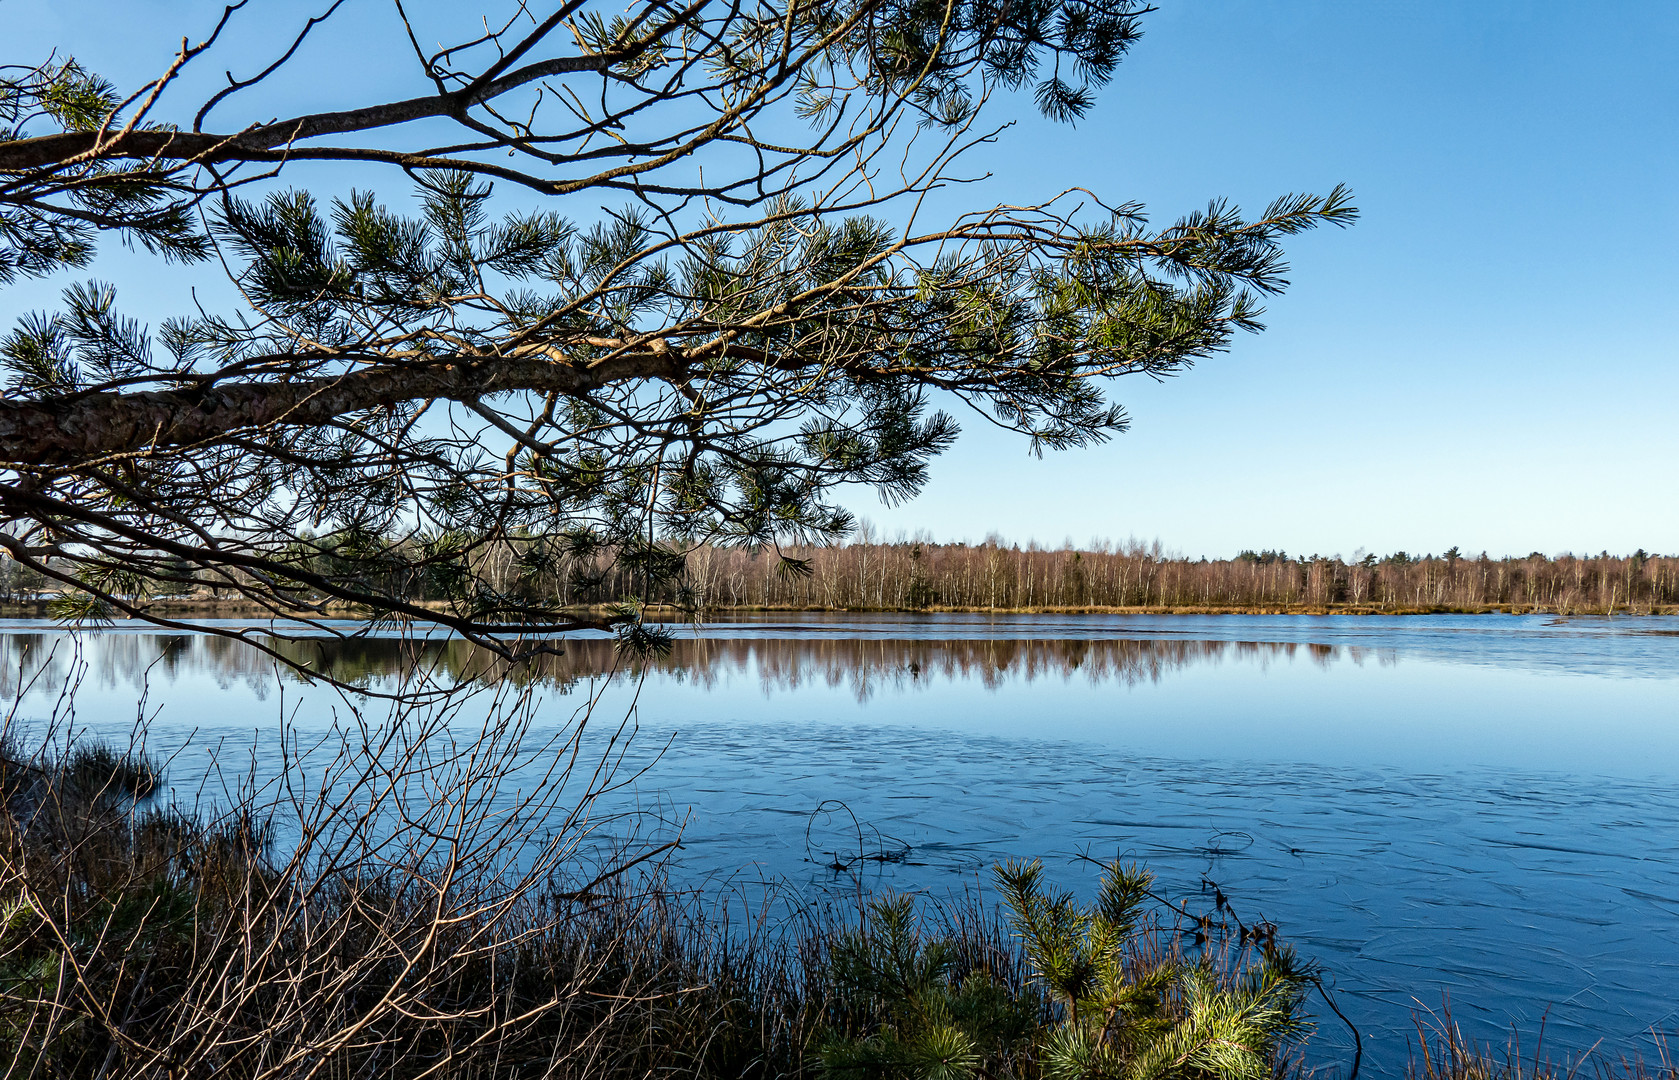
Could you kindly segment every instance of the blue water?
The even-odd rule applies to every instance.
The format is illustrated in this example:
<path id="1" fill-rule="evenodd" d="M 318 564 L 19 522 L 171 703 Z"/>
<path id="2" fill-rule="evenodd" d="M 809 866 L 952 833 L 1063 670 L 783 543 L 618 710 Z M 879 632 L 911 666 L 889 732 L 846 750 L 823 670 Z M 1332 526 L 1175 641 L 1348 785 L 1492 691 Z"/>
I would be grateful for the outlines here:
<path id="1" fill-rule="evenodd" d="M 1530 1050 L 1542 1024 L 1548 1052 L 1649 1052 L 1649 1033 L 1679 1027 L 1679 620 L 1662 618 L 1404 617 L 819 616 L 749 618 L 685 632 L 668 661 L 601 679 L 615 661 L 606 641 L 579 641 L 546 671 L 541 715 L 557 726 L 598 691 L 597 716 L 633 715 L 646 776 L 623 795 L 682 835 L 675 871 L 697 882 L 773 881 L 808 895 L 870 887 L 945 893 L 987 881 L 989 866 L 1006 857 L 1039 856 L 1068 884 L 1089 883 L 1087 856 L 1145 860 L 1168 894 L 1198 902 L 1213 880 L 1246 918 L 1266 918 L 1325 968 L 1366 1041 L 1366 1071 L 1401 1072 L 1415 1012 L 1449 1006 L 1469 1035 L 1504 1043 L 1515 1027 Z M 175 752 L 170 783 L 196 791 L 213 747 L 261 747 L 281 725 L 324 730 L 339 699 L 324 686 L 302 686 L 249 647 L 204 635 L 167 637 L 126 625 L 81 639 L 77 723 L 126 735 L 144 683 L 153 747 Z M 39 624 L 0 623 L 1 691 L 38 676 L 15 711 L 23 719 L 50 714 L 73 644 Z M 356 654 L 338 673 L 374 690 L 394 688 L 406 666 L 395 645 L 323 646 L 322 655 Z M 1343 1060 L 1351 1044 L 1344 1026 L 1323 1019 L 1313 1059 Z M 862 850 L 899 856 L 833 870 Z"/>

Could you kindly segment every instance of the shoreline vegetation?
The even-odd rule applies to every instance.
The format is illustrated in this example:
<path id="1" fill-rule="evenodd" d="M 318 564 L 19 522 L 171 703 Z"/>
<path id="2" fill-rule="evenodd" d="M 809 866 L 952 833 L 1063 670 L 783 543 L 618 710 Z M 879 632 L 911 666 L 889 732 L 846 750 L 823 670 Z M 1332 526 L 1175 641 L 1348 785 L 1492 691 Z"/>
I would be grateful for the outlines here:
<path id="1" fill-rule="evenodd" d="M 12 1061 L 4 1076 L 285 1078 L 357 1076 L 450 1080 L 666 1076 L 851 1080 L 1289 1080 L 1332 1074 L 1355 1080 L 1367 1049 L 1310 963 L 1267 922 L 1245 922 L 1217 888 L 1199 911 L 1158 895 L 1145 868 L 1108 863 L 1090 902 L 1052 885 L 1037 860 L 997 865 L 990 898 L 971 892 L 945 899 L 865 893 L 815 906 L 772 893 L 759 903 L 672 887 L 655 840 L 590 848 L 603 824 L 589 810 L 619 778 L 565 767 L 497 815 L 478 812 L 530 759 L 527 697 L 496 693 L 475 736 L 434 753 L 461 709 L 413 710 L 375 724 L 359 714 L 323 767 L 289 757 L 286 783 L 237 790 L 220 810 L 159 804 L 165 766 L 139 748 L 45 738 L 27 752 L 9 722 L 0 734 L 0 1051 Z M 1466 1040 L 1447 1011 L 1420 1020 L 1404 1073 L 1419 1080 L 1573 1080 L 1588 1063 L 1599 1080 L 1675 1080 L 1659 1039 L 1657 1062 L 1604 1056 L 1554 1063 Z M 1350 1063 L 1323 1061 L 1310 1050 L 1315 1031 L 1346 1022 L 1355 1046 Z M 579 748 L 574 729 L 534 753 L 563 759 Z M 559 814 L 561 827 L 533 833 L 524 823 Z M 308 797 L 289 794 L 311 772 L 319 780 Z M 1379 1067 L 1399 1071 L 1386 1046 Z"/>
<path id="2" fill-rule="evenodd" d="M 1301 605 L 1068 606 L 1064 607 L 1043 606 L 1012 608 L 962 607 L 898 607 L 750 606 L 705 608 L 701 617 L 727 621 L 730 617 L 783 614 L 1048 615 L 1189 616 L 1237 615 L 1248 616 L 1344 616 L 1389 617 L 1442 615 L 1679 616 L 1679 604 L 1622 606 L 1613 610 L 1579 606 L 1511 605 L 1457 606 Z M 243 602 L 208 599 L 149 603 L 147 613 L 173 620 L 191 621 L 200 619 L 283 618 L 259 605 Z M 0 603 L 0 619 L 56 619 L 50 599 L 23 603 Z M 643 605 L 644 616 L 651 622 L 690 620 L 692 609 L 658 603 Z M 355 621 L 368 617 L 365 609 L 349 605 L 327 605 L 311 613 Z M 566 610 L 600 612 L 612 610 L 607 604 Z"/>
<path id="3" fill-rule="evenodd" d="M 1446 1010 L 1420 1018 L 1402 1064 L 1394 1047 L 1367 1048 L 1311 964 L 1267 922 L 1245 922 L 1216 886 L 1200 911 L 1158 895 L 1145 868 L 1107 863 L 1090 901 L 1052 885 L 1036 860 L 996 866 L 990 898 L 971 891 L 946 899 L 863 893 L 816 906 L 772 892 L 759 903 L 672 887 L 654 840 L 589 848 L 602 826 L 589 809 L 619 779 L 564 767 L 499 815 L 476 812 L 529 760 L 528 697 L 494 694 L 483 728 L 442 756 L 434 752 L 460 705 L 371 722 L 358 714 L 306 797 L 288 793 L 312 769 L 289 757 L 286 784 L 237 790 L 220 810 L 159 804 L 164 766 L 136 746 L 45 739 L 26 752 L 9 723 L 0 735 L 0 1042 L 11 1076 L 296 1078 L 370 1076 L 448 1080 L 666 1076 L 835 1080 L 1297 1080 L 1332 1074 L 1355 1080 L 1363 1061 L 1422 1080 L 1675 1080 L 1659 1037 L 1656 1062 L 1598 1054 L 1557 1062 L 1466 1040 Z M 1312 1054 L 1313 1034 L 1338 1023 L 1352 1032 L 1350 1062 Z M 542 745 L 537 757 L 576 751 L 576 731 Z M 523 823 L 558 814 L 562 827 L 534 834 Z M 411 785 L 430 795 L 392 797 Z"/>
<path id="4" fill-rule="evenodd" d="M 1568 615 L 1679 614 L 1679 556 L 1646 553 L 1504 557 L 1464 554 L 1454 547 L 1439 555 L 1292 556 L 1282 551 L 1244 551 L 1231 560 L 1190 559 L 1164 552 L 1159 545 L 1097 543 L 1082 549 L 1011 545 L 995 538 L 975 545 L 906 541 L 763 549 L 702 546 L 680 557 L 680 570 L 643 571 L 644 553 L 569 549 L 550 538 L 512 537 L 474 546 L 470 570 L 489 590 L 471 601 L 597 614 L 630 602 L 654 619 L 767 612 L 876 612 L 1031 614 L 1239 614 L 1296 615 L 1543 614 Z M 163 618 L 284 617 L 289 613 L 243 597 L 238 580 L 198 585 L 169 596 L 135 596 L 134 604 Z M 0 616 L 49 617 L 58 598 L 45 579 L 0 556 Z M 459 566 L 433 572 L 423 569 L 400 580 L 367 583 L 422 608 L 455 611 L 466 602 L 441 579 L 459 580 Z M 312 615 L 366 616 L 366 610 L 305 596 Z M 311 572 L 330 577 L 347 569 L 325 556 L 299 556 Z M 386 541 L 395 549 L 412 541 Z"/>
<path id="5" fill-rule="evenodd" d="M 1156 894 L 1146 870 L 1116 862 L 1105 867 L 1093 904 L 1051 885 L 1037 860 L 996 866 L 993 901 L 969 891 L 942 904 L 902 895 L 839 895 L 815 906 L 779 887 L 762 897 L 673 887 L 663 862 L 676 840 L 637 834 L 637 816 L 605 813 L 597 800 L 626 783 L 621 745 L 590 751 L 581 720 L 550 736 L 532 731 L 532 695 L 502 686 L 426 706 L 400 701 L 383 720 L 357 712 L 311 752 L 288 744 L 280 776 L 179 805 L 162 800 L 165 767 L 136 740 L 126 748 L 82 737 L 56 722 L 44 734 L 0 726 L 0 1052 L 11 1059 L 4 1077 L 411 1078 L 811 1077 L 826 1080 L 977 1080 L 1004 1077 L 1254 1080 L 1298 1071 L 1317 974 L 1264 923 L 1242 924 L 1224 904 L 1199 915 Z"/>

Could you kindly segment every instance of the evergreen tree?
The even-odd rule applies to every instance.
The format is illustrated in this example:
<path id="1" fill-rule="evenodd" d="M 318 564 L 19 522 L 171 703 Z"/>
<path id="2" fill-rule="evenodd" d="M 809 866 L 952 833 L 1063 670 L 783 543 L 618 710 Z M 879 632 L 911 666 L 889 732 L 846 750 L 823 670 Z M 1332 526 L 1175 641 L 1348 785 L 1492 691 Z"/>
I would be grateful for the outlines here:
<path id="1" fill-rule="evenodd" d="M 870 905 L 864 925 L 840 939 L 833 949 L 829 970 L 843 1001 L 841 1017 L 818 1052 L 822 1072 L 834 1080 L 967 1080 L 974 1077 L 1031 1076 L 1054 1080 L 1167 1080 L 1171 1078 L 1270 1080 L 1287 1050 L 1309 1032 L 1302 1010 L 1312 973 L 1289 949 L 1265 940 L 1257 961 L 1233 971 L 1211 950 L 1192 960 L 1163 945 L 1144 919 L 1153 879 L 1146 871 L 1116 863 L 1106 867 L 1094 905 L 1079 905 L 1070 893 L 1045 888 L 1039 861 L 998 866 L 995 874 L 1034 982 L 1013 990 L 978 964 L 964 963 L 951 939 L 924 938 L 908 898 L 879 899 Z"/>
<path id="2" fill-rule="evenodd" d="M 111 284 L 70 283 L 57 310 L 24 314 L 0 339 L 0 547 L 64 589 L 64 616 L 155 615 L 149 596 L 206 586 L 284 617 L 320 618 L 329 602 L 442 625 L 507 652 L 509 637 L 613 625 L 641 635 L 634 603 L 603 613 L 563 609 L 563 582 L 608 558 L 651 589 L 680 577 L 684 553 L 700 542 L 772 546 L 844 536 L 854 520 L 833 494 L 841 484 L 871 485 L 888 502 L 913 496 L 958 430 L 951 408 L 972 409 L 1046 450 L 1090 445 L 1127 427 L 1108 380 L 1124 374 L 1172 375 L 1259 325 L 1259 298 L 1285 287 L 1284 236 L 1356 217 L 1346 191 L 1282 197 L 1251 218 L 1224 202 L 1155 228 L 1136 204 L 1103 204 L 1080 192 L 1032 206 L 994 206 L 931 227 L 916 217 L 917 201 L 955 176 L 960 153 L 986 135 L 990 100 L 1027 90 L 1050 122 L 1084 117 L 1140 33 L 1145 6 L 1133 0 L 774 0 L 755 6 L 638 0 L 620 11 L 585 3 L 487 13 L 489 33 L 415 59 L 432 92 L 280 120 L 233 119 L 256 86 L 285 77 L 305 36 L 330 32 L 332 11 L 309 21 L 269 68 L 195 97 L 192 78 L 230 21 L 258 16 L 237 6 L 151 82 L 126 93 L 70 60 L 0 69 L 0 285 L 85 266 L 104 232 L 165 260 L 229 267 L 246 306 L 206 313 L 184 294 L 171 318 L 127 314 Z M 320 160 L 406 174 L 412 200 L 293 187 Z M 492 192 L 540 192 L 536 209 L 500 209 Z"/>

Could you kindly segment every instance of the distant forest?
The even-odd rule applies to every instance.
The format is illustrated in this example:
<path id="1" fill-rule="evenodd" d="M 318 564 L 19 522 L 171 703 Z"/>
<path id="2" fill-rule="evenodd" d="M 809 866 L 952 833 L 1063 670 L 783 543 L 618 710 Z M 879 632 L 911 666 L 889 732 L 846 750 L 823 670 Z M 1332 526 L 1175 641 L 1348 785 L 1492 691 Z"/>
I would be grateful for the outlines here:
<path id="1" fill-rule="evenodd" d="M 637 569 L 647 561 L 595 549 L 583 555 L 541 539 L 487 542 L 474 550 L 475 572 L 503 598 L 546 607 L 585 607 L 633 600 L 715 612 L 733 609 L 924 610 L 988 610 L 1357 611 L 1380 612 L 1538 610 L 1562 613 L 1679 612 L 1679 557 L 1645 553 L 1490 558 L 1449 549 L 1442 554 L 1367 556 L 1355 559 L 1246 550 L 1230 560 L 1187 559 L 1138 542 L 1076 549 L 988 543 L 876 542 L 771 550 L 703 546 L 689 554 L 674 580 L 667 565 L 650 577 Z M 49 584 L 0 557 L 0 601 L 13 608 L 44 605 Z M 443 577 L 422 576 L 379 583 L 413 599 L 444 601 L 449 595 Z M 174 596 L 177 601 L 226 604 L 238 600 L 237 588 L 200 586 Z M 331 559 L 316 559 L 313 570 L 333 575 Z"/>
<path id="2" fill-rule="evenodd" d="M 1024 610 L 1061 609 L 1479 611 L 1497 608 L 1564 612 L 1659 611 L 1679 605 L 1679 556 L 1652 556 L 1641 550 L 1627 556 L 1530 555 L 1522 559 L 1468 556 L 1453 548 L 1439 555 L 1369 555 L 1351 562 L 1335 557 L 1296 557 L 1281 551 L 1244 551 L 1231 560 L 1185 559 L 1139 544 L 1056 550 L 991 543 L 977 545 L 900 542 L 787 550 L 781 558 L 732 549 L 704 549 L 688 558 L 687 580 L 701 608 L 764 607 L 891 610 L 958 609 Z"/>

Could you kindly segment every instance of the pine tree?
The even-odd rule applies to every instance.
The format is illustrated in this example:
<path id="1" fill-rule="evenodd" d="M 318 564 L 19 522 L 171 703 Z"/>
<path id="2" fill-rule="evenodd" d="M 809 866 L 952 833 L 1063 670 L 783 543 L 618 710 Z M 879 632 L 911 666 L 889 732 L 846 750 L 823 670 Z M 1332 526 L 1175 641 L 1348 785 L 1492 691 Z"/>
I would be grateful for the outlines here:
<path id="1" fill-rule="evenodd" d="M 953 939 L 924 939 L 910 899 L 880 899 L 869 906 L 865 923 L 835 945 L 829 970 L 844 1003 L 842 1016 L 817 1056 L 824 1075 L 839 1080 L 967 1080 L 974 1077 L 1029 1076 L 1055 1080 L 1269 1080 L 1288 1049 L 1310 1031 L 1302 1010 L 1313 972 L 1287 947 L 1265 940 L 1256 961 L 1233 971 L 1210 949 L 1191 960 L 1160 943 L 1160 931 L 1146 922 L 1153 880 L 1147 872 L 1115 862 L 1105 869 L 1094 905 L 1080 905 L 1071 893 L 1046 888 L 1040 861 L 999 865 L 995 875 L 1033 983 L 1015 990 L 980 967 L 961 964 Z"/>
<path id="2" fill-rule="evenodd" d="M 125 93 L 70 60 L 0 68 L 0 283 L 85 266 L 102 234 L 113 233 L 163 260 L 229 267 L 246 305 L 237 310 L 129 314 L 111 284 L 70 284 L 56 310 L 23 315 L 0 339 L 0 547 L 62 588 L 66 617 L 155 616 L 149 596 L 207 587 L 280 616 L 319 619 L 332 604 L 441 625 L 509 653 L 509 638 L 590 626 L 639 628 L 634 602 L 604 613 L 568 610 L 530 580 L 583 580 L 608 558 L 652 590 L 680 577 L 685 552 L 704 542 L 772 547 L 844 536 L 854 521 L 834 493 L 863 484 L 890 502 L 914 496 L 958 431 L 951 408 L 974 409 L 1044 450 L 1085 446 L 1126 430 L 1127 414 L 1107 397 L 1112 376 L 1173 374 L 1258 326 L 1259 299 L 1286 286 L 1283 237 L 1357 216 L 1345 191 L 1282 197 L 1253 218 L 1222 202 L 1159 228 L 1134 204 L 1097 204 L 1077 193 L 1032 206 L 981 208 L 934 228 L 914 220 L 917 201 L 955 176 L 992 99 L 1027 90 L 1050 122 L 1085 116 L 1140 33 L 1145 6 L 1132 0 L 774 2 L 754 7 L 646 0 L 619 12 L 578 3 L 516 16 L 479 39 L 416 58 L 433 94 L 284 119 L 232 119 L 257 85 L 290 72 L 297 43 L 334 25 L 319 17 L 262 73 L 193 99 L 190 80 L 229 22 L 256 15 L 237 6 L 150 82 Z M 413 197 L 295 187 L 317 161 L 347 163 L 371 181 L 400 169 Z M 514 187 L 543 196 L 539 207 L 508 211 L 498 200 Z M 876 167 L 889 156 L 906 170 L 892 183 Z"/>

